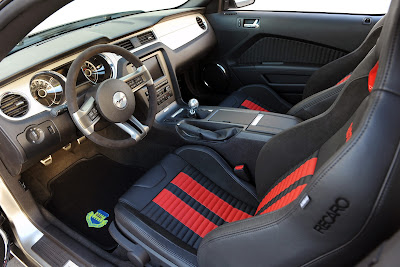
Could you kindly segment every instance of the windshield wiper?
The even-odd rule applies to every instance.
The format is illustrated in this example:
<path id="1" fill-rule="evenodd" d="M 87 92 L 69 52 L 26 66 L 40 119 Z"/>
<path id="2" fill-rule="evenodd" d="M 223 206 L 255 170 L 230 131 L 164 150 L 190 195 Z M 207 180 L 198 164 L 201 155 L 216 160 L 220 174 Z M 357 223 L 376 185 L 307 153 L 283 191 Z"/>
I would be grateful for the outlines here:
<path id="1" fill-rule="evenodd" d="M 27 36 L 10 51 L 9 55 L 29 46 L 48 39 L 76 30 L 92 25 L 124 17 L 141 13 L 144 13 L 144 11 L 138 11 L 130 11 L 110 14 L 102 15 L 81 20 L 62 25 L 29 35 Z"/>

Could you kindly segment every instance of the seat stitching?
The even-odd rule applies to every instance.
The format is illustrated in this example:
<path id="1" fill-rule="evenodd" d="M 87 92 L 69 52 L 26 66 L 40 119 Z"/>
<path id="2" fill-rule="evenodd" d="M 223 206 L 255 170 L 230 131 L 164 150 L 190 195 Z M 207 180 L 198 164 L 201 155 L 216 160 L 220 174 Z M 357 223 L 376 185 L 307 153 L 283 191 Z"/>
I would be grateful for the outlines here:
<path id="1" fill-rule="evenodd" d="M 292 208 L 284 215 L 280 218 L 275 221 L 269 222 L 268 225 L 256 226 L 250 229 L 244 229 L 240 231 L 232 231 L 228 232 L 223 235 L 208 240 L 201 244 L 198 250 L 200 254 L 201 253 L 200 249 L 215 242 L 229 238 L 259 231 L 270 228 L 291 215 L 299 208 L 297 205 L 292 205 Z M 319 176 L 322 176 L 317 178 L 309 188 L 310 188 L 308 192 L 311 192 L 328 171 L 334 167 L 355 145 L 359 141 L 366 130 L 379 101 L 377 99 L 374 104 L 371 111 L 368 119 L 364 126 L 362 131 L 359 135 L 351 144 L 346 150 L 341 153 L 341 154 L 329 167 L 325 168 L 325 172 Z M 325 257 L 329 254 L 337 250 L 343 248 L 338 248 L 327 253 L 319 257 Z M 244 221 L 238 221 L 237 224 L 242 223 Z M 253 217 L 254 219 L 263 215 L 258 215 L 260 216 Z M 355 235 L 357 236 L 361 230 Z M 348 241 L 347 243 L 352 241 Z M 342 245 L 345 246 L 346 244 Z M 377 96 L 380 97 L 380 95 Z"/>
<path id="2" fill-rule="evenodd" d="M 337 158 L 329 167 L 325 168 L 325 171 L 321 174 L 319 176 L 312 185 L 310 185 L 308 192 L 311 192 L 328 171 L 336 165 L 338 161 L 340 161 L 351 149 L 363 135 L 367 127 L 375 109 L 379 101 L 377 99 L 374 104 L 371 111 L 368 119 L 363 128 L 363 130 L 357 138 L 352 142 L 350 147 L 349 147 L 343 152 Z M 296 210 L 293 208 L 288 213 L 275 221 L 271 222 L 267 225 L 257 227 L 256 225 L 253 229 L 245 229 L 239 232 L 237 231 L 233 232 L 229 232 L 223 235 L 224 236 L 217 237 L 213 239 L 207 240 L 204 245 L 202 244 L 199 249 L 207 244 L 212 243 L 218 240 L 225 239 L 231 236 L 236 236 L 261 230 L 266 229 L 271 227 L 280 221 L 287 218 L 291 214 Z M 236 223 L 243 222 L 240 221 Z"/>
<path id="3" fill-rule="evenodd" d="M 339 94 L 342 90 L 344 88 L 340 88 L 340 90 L 339 91 L 336 87 L 335 89 L 337 90 L 333 90 L 324 95 L 320 96 L 316 96 L 315 98 L 316 99 L 310 100 L 310 102 L 304 105 L 298 109 L 293 112 L 290 113 L 296 115 L 297 114 L 301 111 L 305 111 L 311 115 L 313 115 L 308 111 L 306 109 L 314 106 L 331 97 L 332 96 Z"/>
<path id="4" fill-rule="evenodd" d="M 214 157 L 209 151 L 200 149 L 201 148 L 195 147 L 191 147 L 191 149 L 201 151 L 199 152 L 203 152 L 209 155 L 214 159 L 215 159 L 218 164 L 222 167 L 231 178 L 248 192 L 258 201 L 258 199 L 256 195 L 248 189 L 246 185 L 241 183 L 241 181 L 238 181 L 238 178 L 234 176 L 230 173 L 232 171 L 228 169 L 227 170 L 226 166 L 225 166 L 219 162 L 219 160 Z"/>

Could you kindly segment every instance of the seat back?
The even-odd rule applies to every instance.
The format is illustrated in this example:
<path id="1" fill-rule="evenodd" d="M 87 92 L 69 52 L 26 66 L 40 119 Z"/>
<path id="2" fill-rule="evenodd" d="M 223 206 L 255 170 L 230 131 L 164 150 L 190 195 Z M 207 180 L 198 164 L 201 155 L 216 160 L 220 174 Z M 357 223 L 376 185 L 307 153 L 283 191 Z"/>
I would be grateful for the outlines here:
<path id="1" fill-rule="evenodd" d="M 338 81 L 343 82 L 349 79 L 349 75 L 360 63 L 366 56 L 375 45 L 381 33 L 384 23 L 385 19 L 384 17 L 376 23 L 360 46 L 352 52 L 344 56 L 325 65 L 315 72 L 310 78 L 307 83 L 303 92 L 303 100 L 317 93 L 333 86 L 338 85 Z"/>
<path id="2" fill-rule="evenodd" d="M 398 0 L 394 0 L 386 19 L 382 35 L 377 45 L 360 64 L 356 69 L 332 107 L 322 114 L 296 126 L 271 139 L 261 151 L 258 159 L 256 173 L 256 184 L 258 196 L 261 203 L 257 210 L 258 215 L 245 220 L 223 225 L 208 234 L 203 240 L 198 251 L 198 261 L 201 266 L 257 266 L 262 265 L 285 266 L 336 264 L 354 264 L 397 229 L 400 225 L 400 217 L 396 205 L 400 200 L 400 194 L 396 193 L 400 188 L 400 162 L 399 155 L 400 129 L 397 125 L 397 118 L 400 111 L 400 79 L 397 73 L 400 68 L 400 42 L 397 38 L 400 22 L 400 5 Z M 376 66 L 379 59 L 379 70 Z"/>

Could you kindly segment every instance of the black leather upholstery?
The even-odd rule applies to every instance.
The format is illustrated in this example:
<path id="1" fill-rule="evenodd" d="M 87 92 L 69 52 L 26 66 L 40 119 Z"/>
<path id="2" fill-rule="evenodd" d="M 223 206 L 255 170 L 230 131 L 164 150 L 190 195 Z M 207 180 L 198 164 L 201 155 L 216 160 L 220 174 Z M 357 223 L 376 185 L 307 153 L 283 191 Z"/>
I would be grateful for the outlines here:
<path id="1" fill-rule="evenodd" d="M 352 87 L 363 80 L 363 70 L 358 68 L 349 83 L 334 104 L 326 113 L 301 124 L 276 137 L 267 143 L 260 155 L 258 165 L 272 161 L 271 165 L 263 165 L 257 172 L 257 177 L 268 171 L 279 169 L 283 170 L 303 154 L 319 147 L 319 161 L 313 183 L 295 203 L 282 209 L 270 216 L 266 215 L 222 226 L 211 232 L 203 241 L 197 254 L 200 266 L 242 266 L 261 265 L 282 266 L 305 265 L 321 266 L 328 265 L 352 265 L 362 258 L 370 250 L 398 228 L 400 224 L 400 214 L 395 210 L 400 199 L 398 192 L 400 185 L 398 177 L 400 169 L 399 149 L 400 129 L 397 124 L 400 107 L 399 89 L 400 79 L 396 73 L 400 68 L 400 40 L 398 36 L 400 29 L 400 2 L 396 0 L 392 3 L 378 47 L 380 52 L 379 63 L 381 67 L 378 72 L 377 81 L 371 94 L 360 103 L 351 108 L 341 112 L 349 104 L 357 104 L 351 99 L 358 96 L 353 91 L 361 92 L 361 84 Z M 305 208 L 300 208 L 300 203 L 306 196 L 311 200 Z M 347 204 L 338 212 L 337 202 L 344 198 Z M 344 135 L 352 128 L 352 137 L 346 143 Z M 321 233 L 316 230 L 322 224 L 326 229 Z M 373 66 L 373 62 L 365 62 L 362 67 Z M 277 166 L 281 157 L 285 157 L 285 161 Z M 328 140 L 322 136 L 331 136 Z"/>
<path id="2" fill-rule="evenodd" d="M 310 78 L 307 83 L 303 93 L 303 100 L 294 106 L 288 103 L 269 87 L 264 85 L 248 85 L 241 88 L 227 97 L 224 101 L 220 103 L 220 106 L 242 108 L 240 104 L 247 99 L 251 98 L 253 102 L 271 112 L 284 113 L 295 116 L 303 120 L 307 120 L 324 112 L 331 106 L 340 92 L 344 87 L 345 83 L 338 84 L 345 76 L 352 72 L 371 50 L 375 45 L 380 35 L 385 20 L 383 17 L 371 30 L 362 44 L 354 51 L 344 56 L 325 65 L 315 72 Z"/>
<path id="3" fill-rule="evenodd" d="M 204 147 L 194 146 L 187 146 L 179 149 L 173 154 L 169 155 L 157 165 L 148 172 L 120 198 L 119 203 L 115 209 L 116 219 L 116 223 L 119 229 L 126 235 L 136 242 L 142 243 L 148 250 L 155 250 L 159 254 L 170 262 L 181 266 L 186 265 L 193 266 L 197 265 L 196 252 L 197 246 L 186 243 L 172 235 L 169 231 L 171 227 L 165 229 L 160 225 L 150 219 L 146 207 L 181 171 L 187 170 L 188 167 L 200 170 L 203 175 L 211 179 L 219 188 L 235 197 L 239 201 L 241 201 L 252 207 L 256 207 L 258 203 L 256 196 L 255 188 L 246 182 L 241 180 L 232 172 L 232 168 L 216 153 L 212 150 Z"/>
<path id="4" fill-rule="evenodd" d="M 375 57 L 364 60 L 353 76 L 340 96 L 328 112 L 300 124 L 271 139 L 261 151 L 257 162 L 256 179 L 256 186 L 259 198 L 264 195 L 277 179 L 293 166 L 318 150 L 318 161 L 316 170 L 311 183 L 296 200 L 289 205 L 271 214 L 256 216 L 250 219 L 220 226 L 205 237 L 198 251 L 199 266 L 220 266 L 222 263 L 227 266 L 259 266 L 261 262 L 271 266 L 296 266 L 310 263 L 321 258 L 317 265 L 332 264 L 350 264 L 354 260 L 359 259 L 361 255 L 354 256 L 354 258 L 336 258 L 332 261 L 325 261 L 323 256 L 352 239 L 361 228 L 374 202 L 367 204 L 368 195 L 379 187 L 377 181 L 372 179 L 378 171 L 367 174 L 366 166 L 356 164 L 358 156 L 363 157 L 364 150 L 359 156 L 355 151 L 350 157 L 346 152 L 357 140 L 356 134 L 360 128 L 361 122 L 354 127 L 352 141 L 346 142 L 346 132 L 351 122 L 362 118 L 353 114 L 364 114 L 368 100 L 367 80 L 368 73 L 376 61 Z M 335 223 L 327 224 L 330 228 L 322 233 L 314 229 L 318 223 L 327 213 L 337 200 L 342 198 L 347 200 L 351 205 L 334 218 Z M 311 200 L 305 208 L 301 208 L 300 203 L 306 196 Z M 249 247 L 254 248 L 238 256 L 234 256 Z M 369 147 L 362 144 L 360 148 L 367 151 Z M 217 255 L 225 260 L 215 262 Z M 367 180 L 371 179 L 371 185 L 361 181 Z M 385 174 L 380 172 L 380 177 L 384 178 Z M 344 154 L 349 158 L 343 160 Z"/>
<path id="5" fill-rule="evenodd" d="M 241 88 L 237 91 L 233 93 L 222 102 L 221 101 L 220 106 L 237 108 L 241 108 L 241 104 L 247 99 L 251 99 L 255 103 L 267 110 L 271 112 L 282 113 L 286 113 L 290 109 L 292 105 L 283 99 L 272 89 L 265 85 L 248 85 Z M 267 99 L 269 101 L 262 101 Z"/>
<path id="6" fill-rule="evenodd" d="M 329 109 L 329 108 L 334 102 L 344 87 L 346 83 L 342 83 L 325 90 L 315 94 L 305 99 L 291 108 L 286 114 L 294 116 L 303 120 L 307 120 L 320 114 L 324 112 Z"/>
<path id="7" fill-rule="evenodd" d="M 381 33 L 383 26 L 385 22 L 385 17 L 378 21 L 375 25 L 371 30 L 361 45 L 357 49 L 341 58 L 340 58 L 325 65 L 315 72 L 310 78 L 307 83 L 303 93 L 303 99 L 306 99 L 314 94 L 326 89 L 334 86 L 347 75 L 352 72 L 365 57 L 376 44 L 379 37 Z"/>
<path id="8" fill-rule="evenodd" d="M 122 198 L 116 209 L 116 223 L 131 240 L 139 240 L 144 247 L 156 250 L 171 262 L 180 265 L 196 265 L 195 258 L 200 266 L 299 266 L 354 265 L 375 247 L 398 229 L 400 225 L 400 215 L 397 206 L 400 201 L 400 145 L 400 128 L 397 123 L 400 110 L 400 37 L 400 0 L 393 0 L 381 37 L 376 47 L 358 66 L 331 107 L 324 113 L 299 124 L 269 140 L 260 152 L 256 168 L 256 189 L 234 176 L 229 167 L 215 152 L 203 147 L 184 147 L 168 157 L 151 171 Z M 312 173 L 303 168 L 299 172 L 307 176 L 307 183 L 303 191 L 273 211 L 236 221 L 222 224 L 205 235 L 197 250 L 190 250 L 153 227 L 152 236 L 144 234 L 153 224 L 143 226 L 136 222 L 141 216 L 132 212 L 123 220 L 119 219 L 121 207 L 134 210 L 142 208 L 144 202 L 150 202 L 152 197 L 185 166 L 189 165 L 196 169 L 240 202 L 252 207 L 265 200 L 280 184 L 277 179 L 284 183 L 297 176 L 292 168 L 311 158 L 316 162 Z M 370 71 L 378 61 L 380 67 L 371 94 L 368 89 Z M 305 185 L 294 181 L 293 185 Z M 165 166 L 167 162 L 171 167 Z"/>

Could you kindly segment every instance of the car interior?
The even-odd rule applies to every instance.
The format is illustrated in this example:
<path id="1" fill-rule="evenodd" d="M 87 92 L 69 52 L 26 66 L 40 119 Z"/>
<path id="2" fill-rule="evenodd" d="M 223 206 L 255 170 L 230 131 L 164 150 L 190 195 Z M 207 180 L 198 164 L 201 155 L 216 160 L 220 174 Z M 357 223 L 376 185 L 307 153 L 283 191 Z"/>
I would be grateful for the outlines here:
<path id="1" fill-rule="evenodd" d="M 25 37 L 37 24 L 71 1 L 31 0 L 2 0 L 0 5 L 0 143 L 0 225 L 10 236 L 12 253 L 28 266 L 351 266 L 389 266 L 398 261 L 398 256 L 400 216 L 397 210 L 400 166 L 399 152 L 400 130 L 396 122 L 400 107 L 399 51 L 400 0 L 393 0 L 387 14 L 373 15 L 300 12 L 273 12 L 240 9 L 240 1 L 206 0 L 190 0 L 176 8 L 147 12 L 135 12 L 106 16 L 98 21 L 53 35 Z"/>

